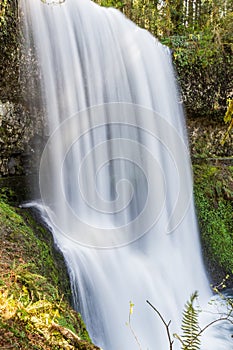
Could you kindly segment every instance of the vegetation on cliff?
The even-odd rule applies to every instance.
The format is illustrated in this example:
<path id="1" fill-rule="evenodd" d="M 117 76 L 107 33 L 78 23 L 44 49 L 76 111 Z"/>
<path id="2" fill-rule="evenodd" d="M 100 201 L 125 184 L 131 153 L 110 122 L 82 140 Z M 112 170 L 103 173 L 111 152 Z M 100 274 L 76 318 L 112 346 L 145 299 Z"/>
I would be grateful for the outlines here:
<path id="1" fill-rule="evenodd" d="M 229 286 L 233 286 L 233 248 L 232 244 L 233 240 L 233 222 L 232 218 L 233 208 L 233 166 L 227 166 L 223 164 L 214 165 L 206 163 L 194 165 L 194 188 L 195 200 L 200 229 L 204 257 L 210 276 L 215 283 L 220 283 L 228 273 L 230 276 L 227 283 Z"/>
<path id="2" fill-rule="evenodd" d="M 98 348 L 91 344 L 88 334 L 79 314 L 70 307 L 70 290 L 67 273 L 62 257 L 53 247 L 53 241 L 48 232 L 35 221 L 26 209 L 21 209 L 10 206 L 2 194 L 0 198 L 0 243 L 1 251 L 0 274 L 0 348 L 29 349 L 42 349 L 46 350 L 57 349 L 72 349 L 93 350 Z"/>
<path id="3" fill-rule="evenodd" d="M 93 0 L 101 5 L 116 7 L 139 26 L 148 30 L 163 43 L 167 45 L 172 49 L 174 61 L 178 74 L 178 79 L 181 86 L 182 97 L 188 116 L 201 116 L 210 120 L 214 117 L 223 118 L 227 105 L 227 99 L 232 97 L 233 85 L 232 79 L 233 71 L 233 57 L 232 53 L 233 49 L 232 37 L 233 23 L 233 9 L 231 0 L 190 0 L 186 1 L 180 0 L 155 1 L 143 0 Z"/>

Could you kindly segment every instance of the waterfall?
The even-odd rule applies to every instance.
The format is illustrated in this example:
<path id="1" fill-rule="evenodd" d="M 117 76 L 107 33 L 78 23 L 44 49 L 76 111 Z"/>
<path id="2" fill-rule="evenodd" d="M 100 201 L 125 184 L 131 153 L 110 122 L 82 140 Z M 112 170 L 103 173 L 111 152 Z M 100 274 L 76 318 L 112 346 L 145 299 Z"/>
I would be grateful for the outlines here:
<path id="1" fill-rule="evenodd" d="M 45 3 L 39 0 L 21 0 L 21 10 L 25 18 L 25 36 L 34 48 L 40 69 L 40 92 L 48 121 L 47 132 L 49 137 L 41 159 L 40 174 L 40 185 L 42 205 L 55 238 L 65 257 L 69 270 L 75 307 L 81 312 L 92 340 L 105 350 L 137 350 L 137 342 L 130 328 L 132 327 L 142 349 L 168 349 L 165 327 L 158 317 L 146 303 L 147 299 L 158 308 L 166 321 L 171 320 L 171 333 L 180 331 L 183 306 L 193 292 L 198 289 L 201 304 L 205 305 L 211 296 L 202 260 L 192 195 L 192 180 L 183 112 L 174 74 L 169 51 L 145 30 L 140 29 L 117 10 L 102 8 L 88 0 L 67 0 L 61 4 Z M 130 300 L 135 304 L 130 326 L 128 322 Z M 203 345 L 203 349 L 220 349 L 215 338 L 210 347 Z M 178 340 L 174 345 L 174 349 L 180 349 Z"/>

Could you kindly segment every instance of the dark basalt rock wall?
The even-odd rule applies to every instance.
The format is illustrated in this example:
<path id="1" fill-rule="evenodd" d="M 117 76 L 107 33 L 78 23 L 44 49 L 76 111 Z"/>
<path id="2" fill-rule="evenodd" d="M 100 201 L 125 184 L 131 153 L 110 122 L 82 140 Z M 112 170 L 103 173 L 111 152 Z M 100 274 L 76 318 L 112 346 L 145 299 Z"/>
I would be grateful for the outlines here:
<path id="1" fill-rule="evenodd" d="M 15 104 L 8 101 L 4 103 L 0 101 L 0 151 L 1 155 L 0 160 L 0 177 L 28 175 L 35 174 L 38 168 L 41 153 L 45 140 L 43 133 L 43 120 L 42 116 L 36 114 L 32 116 L 30 112 L 26 110 L 22 104 Z"/>

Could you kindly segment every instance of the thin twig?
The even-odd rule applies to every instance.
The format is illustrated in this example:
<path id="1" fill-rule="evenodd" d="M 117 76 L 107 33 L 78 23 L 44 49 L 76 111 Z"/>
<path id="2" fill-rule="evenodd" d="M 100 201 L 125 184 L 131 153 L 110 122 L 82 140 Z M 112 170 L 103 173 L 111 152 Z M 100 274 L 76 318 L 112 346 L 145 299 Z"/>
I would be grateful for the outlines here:
<path id="1" fill-rule="evenodd" d="M 171 319 L 167 324 L 160 312 L 147 300 L 146 301 L 157 314 L 163 323 L 166 329 L 167 335 L 169 342 L 169 349 L 171 350 L 173 349 L 173 345 L 174 341 L 171 339 L 171 335 L 170 332 L 169 327 L 171 323 Z"/>
<path id="2" fill-rule="evenodd" d="M 129 312 L 129 320 L 128 324 L 131 332 L 132 333 L 134 338 L 137 343 L 138 346 L 140 350 L 142 350 L 142 348 L 137 336 L 134 330 L 131 325 L 131 312 Z"/>

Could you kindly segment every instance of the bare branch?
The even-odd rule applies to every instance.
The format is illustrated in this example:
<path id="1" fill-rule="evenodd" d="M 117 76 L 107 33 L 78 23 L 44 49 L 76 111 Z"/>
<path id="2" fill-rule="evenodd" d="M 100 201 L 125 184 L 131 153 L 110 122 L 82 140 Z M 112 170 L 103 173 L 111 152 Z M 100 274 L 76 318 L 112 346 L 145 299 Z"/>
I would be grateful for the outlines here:
<path id="1" fill-rule="evenodd" d="M 171 323 L 171 319 L 167 324 L 166 322 L 162 315 L 161 314 L 155 307 L 155 306 L 151 304 L 147 299 L 146 301 L 157 314 L 163 323 L 166 329 L 168 339 L 169 343 L 169 349 L 171 350 L 173 349 L 173 345 L 174 341 L 171 339 L 171 335 L 170 332 L 169 327 Z"/>

